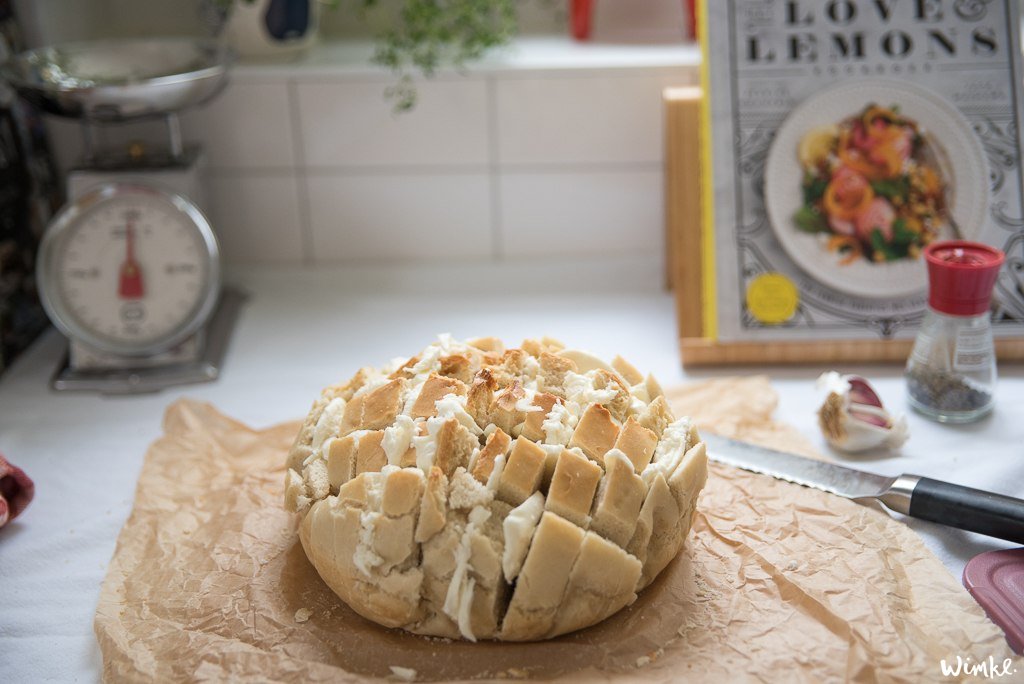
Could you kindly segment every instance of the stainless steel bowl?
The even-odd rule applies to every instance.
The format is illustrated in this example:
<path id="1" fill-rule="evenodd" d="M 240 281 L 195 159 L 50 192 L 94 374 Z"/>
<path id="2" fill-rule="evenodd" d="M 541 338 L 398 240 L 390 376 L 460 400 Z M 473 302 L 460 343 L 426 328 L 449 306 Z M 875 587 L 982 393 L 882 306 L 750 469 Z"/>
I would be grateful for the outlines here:
<path id="1" fill-rule="evenodd" d="M 42 48 L 21 53 L 0 66 L 0 76 L 13 86 L 20 95 L 44 111 L 60 116 L 104 123 L 113 123 L 162 116 L 204 103 L 219 93 L 226 84 L 228 72 L 233 56 L 229 49 L 216 41 L 172 38 L 80 42 Z"/>

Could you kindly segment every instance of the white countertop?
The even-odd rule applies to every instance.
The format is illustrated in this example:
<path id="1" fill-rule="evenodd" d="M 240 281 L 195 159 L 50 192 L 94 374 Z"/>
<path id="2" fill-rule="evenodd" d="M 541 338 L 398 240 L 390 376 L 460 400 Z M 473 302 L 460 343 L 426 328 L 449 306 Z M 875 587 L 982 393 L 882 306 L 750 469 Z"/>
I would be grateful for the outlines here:
<path id="1" fill-rule="evenodd" d="M 251 292 L 219 381 L 142 396 L 112 397 L 52 393 L 47 384 L 63 350 L 63 340 L 51 330 L 0 378 L 0 451 L 36 480 L 36 498 L 23 516 L 0 531 L 0 680 L 15 682 L 99 680 L 100 656 L 91 628 L 99 588 L 118 533 L 131 508 L 136 479 L 148 444 L 160 435 L 163 410 L 176 398 L 187 396 L 211 402 L 227 414 L 258 427 L 302 417 L 323 385 L 348 377 L 361 365 L 383 362 L 421 348 L 443 331 L 459 336 L 496 335 L 515 345 L 525 337 L 547 334 L 608 357 L 620 352 L 642 370 L 653 372 L 665 386 L 707 377 L 751 372 L 742 369 L 683 372 L 679 362 L 672 296 L 660 289 L 661 269 L 656 260 L 627 258 L 615 262 L 532 266 L 484 263 L 476 266 L 347 268 L 343 271 L 248 269 L 234 271 L 228 279 Z M 898 457 L 839 459 L 883 474 L 914 473 L 1024 497 L 1024 370 L 1020 365 L 1002 367 L 995 414 L 976 424 L 962 427 L 940 425 L 909 415 L 911 438 Z M 813 384 L 823 367 L 766 368 L 780 394 L 778 418 L 796 426 L 826 453 L 814 415 L 822 397 Z M 1010 544 L 910 519 L 911 525 L 956 576 L 971 556 Z M 858 367 L 854 370 L 873 379 L 885 403 L 902 410 L 904 402 L 900 367 Z"/>

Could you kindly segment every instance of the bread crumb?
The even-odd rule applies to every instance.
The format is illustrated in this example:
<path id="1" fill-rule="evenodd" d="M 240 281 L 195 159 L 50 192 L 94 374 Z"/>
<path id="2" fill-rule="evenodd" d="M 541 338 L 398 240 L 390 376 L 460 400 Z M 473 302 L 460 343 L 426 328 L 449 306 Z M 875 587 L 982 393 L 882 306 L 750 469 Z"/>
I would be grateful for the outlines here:
<path id="1" fill-rule="evenodd" d="M 643 667 L 649 664 L 651 660 L 651 658 L 647 656 L 641 656 L 636 660 L 635 664 L 637 668 Z"/>
<path id="2" fill-rule="evenodd" d="M 311 610 L 307 608 L 300 608 L 295 612 L 294 618 L 295 622 L 299 623 L 303 623 L 309 620 L 312 614 Z"/>
<path id="3" fill-rule="evenodd" d="M 415 669 L 396 666 L 388 666 L 392 673 L 392 677 L 400 681 L 405 681 L 409 682 L 414 681 L 417 675 L 417 671 Z"/>

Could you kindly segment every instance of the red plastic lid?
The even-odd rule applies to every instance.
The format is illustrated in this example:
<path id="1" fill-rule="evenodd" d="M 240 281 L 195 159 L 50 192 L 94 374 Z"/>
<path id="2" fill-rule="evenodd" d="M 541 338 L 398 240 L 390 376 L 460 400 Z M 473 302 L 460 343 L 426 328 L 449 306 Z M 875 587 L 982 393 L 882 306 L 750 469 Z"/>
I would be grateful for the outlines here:
<path id="1" fill-rule="evenodd" d="M 963 575 L 963 584 L 986 612 L 990 618 L 1004 630 L 1010 647 L 1018 653 L 1024 652 L 1024 548 L 985 552 L 970 560 L 965 567 Z"/>
<path id="2" fill-rule="evenodd" d="M 1001 250 L 981 243 L 966 241 L 946 241 L 934 243 L 925 248 L 924 254 L 927 262 L 929 278 L 929 306 L 935 310 L 949 315 L 970 316 L 982 314 L 989 309 L 992 291 L 1005 257 Z"/>

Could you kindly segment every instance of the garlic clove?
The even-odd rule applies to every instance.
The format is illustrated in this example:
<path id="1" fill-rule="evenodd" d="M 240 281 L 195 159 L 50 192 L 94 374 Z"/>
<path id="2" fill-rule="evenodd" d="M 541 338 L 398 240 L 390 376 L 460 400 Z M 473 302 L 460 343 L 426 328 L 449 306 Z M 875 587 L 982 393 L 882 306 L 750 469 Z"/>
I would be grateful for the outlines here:
<path id="1" fill-rule="evenodd" d="M 894 415 L 886 411 L 877 393 L 865 378 L 853 375 L 843 375 L 831 370 L 818 378 L 818 387 L 828 391 L 825 401 L 818 412 L 819 424 L 826 439 L 834 448 L 849 452 L 857 452 L 875 448 L 899 448 L 909 436 L 906 420 L 902 415 Z"/>
<path id="2" fill-rule="evenodd" d="M 849 396 L 852 403 L 872 406 L 882 408 L 882 403 L 877 394 L 870 385 L 864 378 L 857 376 L 847 376 L 847 381 L 850 387 Z"/>

